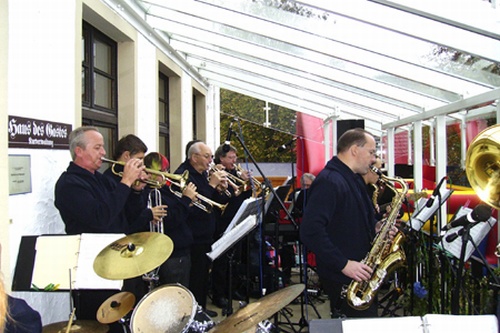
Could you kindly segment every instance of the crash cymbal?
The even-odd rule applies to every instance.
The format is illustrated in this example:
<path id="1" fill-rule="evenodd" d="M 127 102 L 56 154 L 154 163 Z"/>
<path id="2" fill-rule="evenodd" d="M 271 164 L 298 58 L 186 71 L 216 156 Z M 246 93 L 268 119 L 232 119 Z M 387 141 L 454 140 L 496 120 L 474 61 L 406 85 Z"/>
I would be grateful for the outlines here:
<path id="1" fill-rule="evenodd" d="M 96 321 L 88 320 L 74 320 L 69 331 L 69 332 L 84 333 L 104 333 L 108 332 L 109 327 Z M 43 327 L 42 333 L 64 333 L 67 331 L 68 321 L 63 322 L 59 322 L 50 324 Z"/>
<path id="2" fill-rule="evenodd" d="M 210 330 L 209 333 L 223 333 L 227 332 L 236 333 L 242 333 L 258 325 L 262 321 L 270 317 L 294 300 L 304 290 L 305 286 L 304 284 L 296 284 L 277 291 L 249 304 L 245 307 L 240 309 L 232 315 L 222 321 Z"/>
<path id="3" fill-rule="evenodd" d="M 126 236 L 110 244 L 99 253 L 94 261 L 93 267 L 96 274 L 106 279 L 115 280 L 127 279 L 139 276 L 143 274 L 151 271 L 159 266 L 168 259 L 173 250 L 173 242 L 169 237 L 161 233 L 153 232 L 141 232 Z"/>
<path id="4" fill-rule="evenodd" d="M 131 292 L 120 292 L 110 297 L 105 301 L 102 304 L 99 308 L 96 314 L 96 318 L 100 323 L 107 324 L 115 322 L 123 318 L 126 314 L 130 312 L 134 306 L 136 298 Z"/>

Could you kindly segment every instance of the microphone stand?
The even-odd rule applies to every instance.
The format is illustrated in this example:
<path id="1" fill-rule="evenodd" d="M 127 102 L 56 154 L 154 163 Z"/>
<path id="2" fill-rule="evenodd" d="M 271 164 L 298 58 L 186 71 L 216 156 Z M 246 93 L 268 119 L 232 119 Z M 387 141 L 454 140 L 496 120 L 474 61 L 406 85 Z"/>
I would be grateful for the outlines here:
<path id="1" fill-rule="evenodd" d="M 243 148 L 246 154 L 252 162 L 260 174 L 263 178 L 263 183 L 273 194 L 273 196 L 277 201 L 291 222 L 295 227 L 298 231 L 298 226 L 291 214 L 286 208 L 286 206 L 273 187 L 271 181 L 267 178 L 255 159 L 244 142 L 239 134 L 230 128 L 229 133 L 235 136 Z M 259 225 L 260 236 L 261 242 L 263 237 L 262 229 L 262 225 L 264 221 L 265 217 L 265 198 L 264 187 L 261 192 L 262 197 L 261 222 Z M 277 259 L 275 259 L 275 266 L 278 267 Z M 261 294 L 262 292 L 262 280 L 261 278 Z M 262 260 L 262 254 L 258 257 Z M 276 224 L 275 228 L 278 228 L 277 222 Z M 275 253 L 278 251 L 275 247 Z M 264 242 L 261 243 L 265 244 Z M 262 246 L 259 247 L 262 248 Z"/>
<path id="2" fill-rule="evenodd" d="M 463 273 L 465 262 L 465 256 L 467 245 L 470 239 L 474 243 L 470 235 L 470 230 L 475 224 L 471 223 L 464 226 L 463 228 L 461 252 L 460 253 L 459 263 L 456 275 L 457 275 L 456 280 L 455 286 L 453 288 L 451 297 L 451 313 L 456 315 L 460 314 L 459 313 L 460 304 L 459 306 L 460 291 L 462 287 Z"/>

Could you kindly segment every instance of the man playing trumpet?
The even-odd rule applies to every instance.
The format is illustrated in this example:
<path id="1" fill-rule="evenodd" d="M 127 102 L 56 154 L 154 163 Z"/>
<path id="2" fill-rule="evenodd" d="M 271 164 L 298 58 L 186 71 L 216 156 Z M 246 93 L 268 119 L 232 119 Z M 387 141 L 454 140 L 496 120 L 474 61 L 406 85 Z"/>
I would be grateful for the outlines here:
<path id="1" fill-rule="evenodd" d="M 215 316 L 217 313 L 207 310 L 206 306 L 207 292 L 209 284 L 209 277 L 210 261 L 206 253 L 210 252 L 213 241 L 216 223 L 215 218 L 214 209 L 202 210 L 196 207 L 192 206 L 189 210 L 187 221 L 193 236 L 193 243 L 191 247 L 191 266 L 189 282 L 189 288 L 198 303 L 208 315 Z M 185 170 L 189 171 L 189 177 L 188 182 L 193 183 L 196 187 L 198 193 L 204 197 L 219 203 L 223 203 L 228 200 L 227 196 L 215 189 L 227 180 L 223 171 L 215 171 L 209 175 L 208 172 L 213 158 L 211 149 L 203 142 L 195 142 L 189 147 L 187 159 L 180 165 L 175 172 L 177 174 L 183 174 Z"/>
<path id="2" fill-rule="evenodd" d="M 121 178 L 117 181 L 105 176 L 98 171 L 103 162 L 102 158 L 106 155 L 103 136 L 96 127 L 88 126 L 83 126 L 72 131 L 69 136 L 69 145 L 72 160 L 65 172 L 61 174 L 55 186 L 55 205 L 59 212 L 65 225 L 66 234 L 71 235 L 86 233 L 120 233 L 129 234 L 142 227 L 136 225 L 138 219 L 130 218 L 139 216 L 144 207 L 143 198 L 141 194 L 147 178 L 142 160 L 137 158 L 130 158 L 123 166 Z M 77 303 L 82 305 L 80 310 L 79 319 L 95 319 L 96 311 L 103 302 L 116 293 L 116 290 L 93 290 L 91 291 L 74 291 L 74 297 L 79 299 Z M 121 325 L 113 323 L 110 327 L 110 332 L 122 332 Z M 123 288 L 128 291 L 136 288 L 136 283 L 132 281 L 130 287 L 126 281 Z"/>

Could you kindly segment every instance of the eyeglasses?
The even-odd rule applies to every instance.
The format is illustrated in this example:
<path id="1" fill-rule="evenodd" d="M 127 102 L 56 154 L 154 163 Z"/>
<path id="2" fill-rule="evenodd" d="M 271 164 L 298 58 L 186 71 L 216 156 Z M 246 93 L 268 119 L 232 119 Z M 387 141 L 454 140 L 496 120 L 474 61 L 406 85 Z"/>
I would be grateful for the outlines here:
<path id="1" fill-rule="evenodd" d="M 205 159 L 209 159 L 209 158 L 213 159 L 214 156 L 210 154 L 206 153 L 206 154 L 195 153 L 195 155 L 201 156 L 205 158 Z"/>

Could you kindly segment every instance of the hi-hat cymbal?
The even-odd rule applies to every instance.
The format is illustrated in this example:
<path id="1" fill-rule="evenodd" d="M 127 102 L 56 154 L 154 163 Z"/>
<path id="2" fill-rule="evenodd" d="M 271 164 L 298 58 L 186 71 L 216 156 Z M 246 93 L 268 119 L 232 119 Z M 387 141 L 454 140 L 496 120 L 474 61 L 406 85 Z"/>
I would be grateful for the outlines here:
<path id="1" fill-rule="evenodd" d="M 94 261 L 93 267 L 96 274 L 106 279 L 115 280 L 127 279 L 139 276 L 151 271 L 159 266 L 168 259 L 173 250 L 173 242 L 169 237 L 161 233 L 153 232 L 141 232 L 126 236 L 110 244 L 99 253 Z"/>
<path id="2" fill-rule="evenodd" d="M 74 320 L 71 326 L 69 332 L 86 333 L 104 333 L 108 332 L 109 327 L 96 321 L 88 320 Z M 42 333 L 64 333 L 67 331 L 68 321 L 64 322 L 59 322 L 50 324 L 43 327 Z"/>
<path id="3" fill-rule="evenodd" d="M 136 298 L 131 292 L 120 292 L 114 295 L 105 300 L 99 308 L 96 314 L 96 318 L 100 323 L 107 324 L 115 322 L 123 318 L 126 314 L 130 312 L 134 306 Z"/>
<path id="4" fill-rule="evenodd" d="M 226 332 L 237 333 L 242 333 L 258 325 L 262 321 L 270 317 L 294 300 L 304 290 L 305 286 L 304 284 L 296 284 L 277 291 L 249 304 L 245 307 L 240 309 L 232 315 L 222 321 L 210 330 L 209 333 L 222 333 Z"/>

